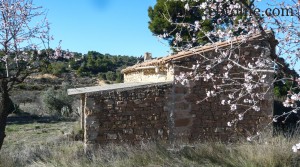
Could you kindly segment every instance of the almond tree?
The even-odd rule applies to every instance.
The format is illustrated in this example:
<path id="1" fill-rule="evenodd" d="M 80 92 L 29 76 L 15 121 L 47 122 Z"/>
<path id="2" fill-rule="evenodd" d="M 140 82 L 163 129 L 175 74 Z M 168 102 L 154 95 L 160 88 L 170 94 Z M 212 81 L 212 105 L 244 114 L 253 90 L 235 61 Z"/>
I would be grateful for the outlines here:
<path id="1" fill-rule="evenodd" d="M 5 136 L 5 129 L 8 115 L 14 110 L 14 106 L 10 97 L 9 92 L 13 89 L 14 85 L 23 82 L 27 76 L 39 70 L 43 62 L 47 58 L 47 54 L 42 54 L 38 51 L 39 47 L 44 45 L 49 47 L 48 42 L 51 38 L 49 35 L 49 25 L 45 17 L 45 13 L 42 11 L 42 7 L 36 7 L 31 0 L 0 0 L 0 59 L 1 57 L 0 66 L 0 91 L 1 95 L 0 100 L 0 149 L 1 149 Z"/>
<path id="2" fill-rule="evenodd" d="M 226 94 L 226 98 L 220 100 L 220 104 L 229 106 L 231 112 L 236 114 L 236 119 L 228 122 L 228 126 L 232 126 L 239 121 L 243 120 L 244 115 L 248 112 L 260 112 L 259 102 L 264 99 L 275 82 L 283 82 L 287 80 L 292 81 L 293 85 L 287 93 L 287 99 L 283 104 L 287 107 L 293 107 L 292 111 L 283 115 L 275 116 L 273 121 L 277 121 L 279 117 L 286 117 L 293 113 L 297 113 L 299 109 L 295 102 L 300 101 L 300 94 L 294 91 L 299 88 L 300 80 L 291 74 L 291 71 L 284 63 L 281 58 L 290 63 L 292 68 L 297 67 L 297 63 L 300 55 L 299 41 L 300 29 L 299 2 L 294 0 L 289 1 L 273 0 L 269 1 L 253 0 L 193 0 L 191 1 L 183 1 L 183 7 L 186 12 L 181 12 L 177 14 L 178 19 L 165 14 L 161 14 L 169 24 L 173 27 L 172 32 L 165 32 L 161 34 L 155 34 L 162 39 L 172 39 L 173 44 L 181 43 L 180 47 L 176 46 L 171 46 L 182 51 L 186 51 L 193 52 L 203 58 L 203 61 L 195 62 L 193 68 L 194 72 L 183 72 L 176 77 L 177 82 L 186 85 L 193 85 L 194 81 L 201 80 L 212 83 L 214 89 L 206 91 L 207 97 L 204 99 L 199 99 L 199 103 L 209 98 L 222 94 Z M 205 35 L 209 45 L 214 46 L 218 56 L 214 57 L 197 52 L 197 43 L 200 32 Z M 278 43 L 276 50 L 277 53 L 272 53 L 271 46 L 262 46 L 249 42 L 250 38 L 258 35 L 262 38 L 267 39 L 272 38 L 272 34 L 274 34 Z M 261 49 L 263 53 L 244 60 L 250 54 L 242 50 L 238 53 L 234 50 L 239 50 L 239 46 L 247 42 L 255 49 Z M 229 48 L 218 48 L 217 42 L 221 42 L 227 41 L 230 46 Z M 202 27 L 208 20 L 213 27 L 210 31 Z M 192 20 L 189 11 L 202 14 Z M 169 0 L 164 2 L 165 11 L 168 11 L 169 3 L 174 1 Z M 181 32 L 189 32 L 191 39 L 185 37 L 186 34 L 181 35 Z M 240 73 L 232 72 L 234 68 L 242 69 Z M 272 75 L 277 76 L 285 76 L 282 78 L 267 78 Z M 216 68 L 220 68 L 222 66 L 222 73 L 216 73 Z M 243 107 L 243 111 L 237 110 Z M 272 30 L 272 32 L 266 30 Z"/>

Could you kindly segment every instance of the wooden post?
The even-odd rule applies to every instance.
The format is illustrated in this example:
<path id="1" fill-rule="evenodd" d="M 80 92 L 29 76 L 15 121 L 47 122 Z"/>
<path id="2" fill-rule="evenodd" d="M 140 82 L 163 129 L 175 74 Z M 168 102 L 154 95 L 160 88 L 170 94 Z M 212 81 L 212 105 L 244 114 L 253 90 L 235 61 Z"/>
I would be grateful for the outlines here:
<path id="1" fill-rule="evenodd" d="M 84 117 L 85 103 L 86 97 L 85 99 L 85 94 L 82 94 L 81 96 L 80 107 L 81 121 L 81 129 L 84 130 L 84 120 L 85 122 Z"/>

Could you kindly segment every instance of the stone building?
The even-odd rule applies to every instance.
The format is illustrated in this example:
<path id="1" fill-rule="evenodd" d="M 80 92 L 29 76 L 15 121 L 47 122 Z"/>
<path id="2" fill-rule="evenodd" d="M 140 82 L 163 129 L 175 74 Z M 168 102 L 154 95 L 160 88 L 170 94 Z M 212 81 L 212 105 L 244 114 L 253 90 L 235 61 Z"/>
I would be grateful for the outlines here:
<path id="1" fill-rule="evenodd" d="M 183 141 L 224 140 L 222 141 L 235 140 L 242 136 L 248 136 L 256 133 L 260 128 L 265 126 L 269 122 L 273 112 L 273 102 L 272 93 L 268 94 L 269 97 L 260 102 L 261 112 L 249 112 L 244 116 L 244 120 L 239 122 L 236 127 L 228 127 L 227 122 L 237 117 L 230 110 L 230 109 L 221 105 L 219 96 L 211 98 L 198 104 L 197 101 L 206 96 L 206 90 L 212 87 L 210 83 L 199 80 L 192 86 L 184 86 L 175 83 L 175 77 L 182 71 L 189 71 L 196 60 L 201 61 L 201 56 L 197 53 L 213 55 L 218 53 L 215 52 L 215 46 L 210 45 L 202 47 L 196 48 L 192 50 L 161 58 L 152 59 L 151 54 L 147 53 L 143 62 L 127 68 L 122 71 L 124 75 L 124 83 L 102 86 L 89 87 L 72 89 L 68 90 L 68 95 L 81 95 L 82 126 L 84 130 L 84 142 L 87 144 L 103 144 L 113 142 L 120 143 L 124 142 L 129 143 L 137 143 L 144 140 L 166 140 L 173 141 L 178 140 Z M 272 33 L 268 32 L 271 38 L 265 39 L 259 35 L 253 36 L 245 43 L 238 38 L 230 44 L 226 42 L 222 42 L 215 44 L 219 48 L 225 48 L 231 45 L 239 45 L 238 53 L 244 52 L 248 52 L 247 56 L 255 55 L 264 53 L 265 58 L 273 58 L 275 55 L 276 42 Z M 261 49 L 255 49 L 250 44 L 262 45 Z M 268 51 L 262 50 L 267 48 Z"/>

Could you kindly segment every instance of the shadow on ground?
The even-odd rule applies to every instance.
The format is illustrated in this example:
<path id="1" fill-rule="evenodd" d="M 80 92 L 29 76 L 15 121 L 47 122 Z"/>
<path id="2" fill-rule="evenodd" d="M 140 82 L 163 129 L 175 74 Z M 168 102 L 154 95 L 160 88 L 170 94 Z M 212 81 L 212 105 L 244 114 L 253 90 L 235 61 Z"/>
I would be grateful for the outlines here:
<path id="1" fill-rule="evenodd" d="M 59 118 L 51 116 L 45 116 L 27 115 L 12 115 L 7 118 L 7 124 L 23 124 L 40 123 L 50 123 L 67 122 L 72 122 L 76 121 L 76 119 L 68 118 Z"/>

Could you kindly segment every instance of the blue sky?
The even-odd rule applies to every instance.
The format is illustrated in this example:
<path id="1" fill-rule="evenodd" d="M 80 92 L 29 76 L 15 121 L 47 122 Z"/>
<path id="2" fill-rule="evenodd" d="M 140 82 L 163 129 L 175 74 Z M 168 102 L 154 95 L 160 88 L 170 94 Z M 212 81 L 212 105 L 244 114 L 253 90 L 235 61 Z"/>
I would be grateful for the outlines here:
<path id="1" fill-rule="evenodd" d="M 168 55 L 169 47 L 165 44 L 160 43 L 156 37 L 154 37 L 148 28 L 148 22 L 149 20 L 147 11 L 149 6 L 154 6 L 156 0 L 35 0 L 34 3 L 43 7 L 48 10 L 47 18 L 51 24 L 51 32 L 54 36 L 55 40 L 51 42 L 53 47 L 57 46 L 59 40 L 62 40 L 62 48 L 77 52 L 86 53 L 91 50 L 97 51 L 101 53 L 108 53 L 114 55 L 127 55 L 138 56 L 142 55 L 146 52 L 151 52 L 155 58 Z"/>

